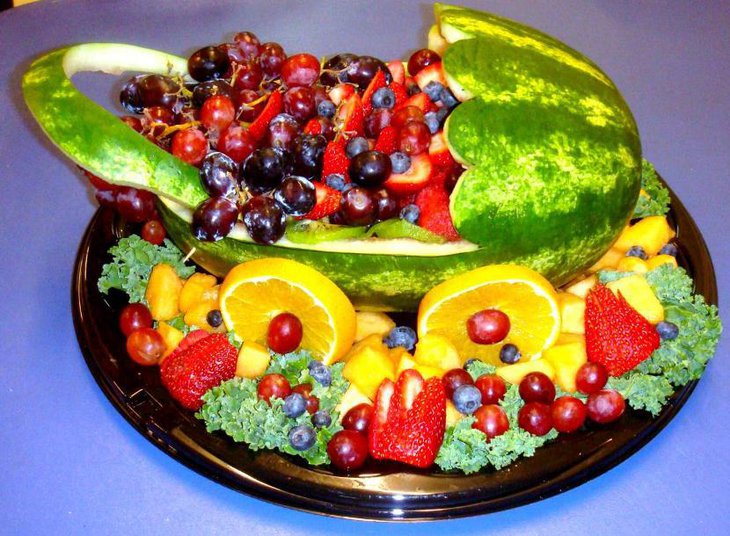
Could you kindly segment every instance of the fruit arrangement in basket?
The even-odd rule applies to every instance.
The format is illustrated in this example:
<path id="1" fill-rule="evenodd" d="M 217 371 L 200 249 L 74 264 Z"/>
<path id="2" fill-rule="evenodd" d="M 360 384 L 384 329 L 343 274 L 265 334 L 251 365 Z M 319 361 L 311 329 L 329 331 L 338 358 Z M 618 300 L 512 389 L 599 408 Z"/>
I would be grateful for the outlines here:
<path id="1" fill-rule="evenodd" d="M 466 472 L 503 467 L 558 435 L 617 421 L 628 406 L 656 414 L 676 388 L 700 376 L 717 343 L 721 328 L 716 308 L 692 293 L 692 281 L 678 264 L 674 230 L 666 219 L 669 197 L 649 162 L 642 161 L 638 131 L 627 104 L 609 78 L 589 59 L 547 35 L 494 15 L 438 4 L 428 46 L 400 61 L 341 53 L 321 60 L 308 53 L 287 54 L 281 44 L 261 41 L 251 32 L 237 33 L 231 42 L 205 47 L 184 58 L 128 45 L 86 44 L 55 51 L 35 61 L 24 78 L 25 100 L 46 134 L 89 176 L 99 202 L 139 225 L 139 234 L 119 240 L 99 280 L 99 290 L 120 289 L 130 297 L 119 318 L 130 358 L 144 366 L 160 366 L 161 380 L 175 401 L 204 420 L 210 432 L 222 431 L 253 449 L 275 449 L 347 472 L 357 470 L 370 458 Z M 142 72 L 124 82 L 119 99 L 128 114 L 118 120 L 78 93 L 68 78 L 82 69 Z M 396 324 L 389 311 L 417 311 L 413 322 Z"/>

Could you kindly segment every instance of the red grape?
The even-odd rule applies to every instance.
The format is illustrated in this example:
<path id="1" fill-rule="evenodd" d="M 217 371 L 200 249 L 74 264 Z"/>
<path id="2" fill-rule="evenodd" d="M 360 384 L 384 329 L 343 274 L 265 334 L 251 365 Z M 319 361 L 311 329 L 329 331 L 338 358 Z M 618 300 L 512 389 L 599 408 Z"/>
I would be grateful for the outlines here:
<path id="1" fill-rule="evenodd" d="M 503 379 L 496 375 L 485 374 L 477 378 L 475 385 L 480 391 L 482 395 L 482 403 L 486 405 L 493 404 L 497 404 L 504 396 L 506 392 L 506 385 Z"/>
<path id="2" fill-rule="evenodd" d="M 298 122 L 303 123 L 314 116 L 316 113 L 316 107 L 314 93 L 310 87 L 293 87 L 284 92 L 283 101 L 284 111 L 295 118 Z"/>
<path id="3" fill-rule="evenodd" d="M 285 399 L 292 391 L 291 387 L 288 381 L 283 375 L 276 373 L 264 375 L 259 383 L 257 389 L 257 396 L 270 404 L 270 399 L 273 397 Z"/>
<path id="4" fill-rule="evenodd" d="M 265 105 L 265 99 L 261 99 L 261 95 L 257 92 L 253 90 L 244 89 L 239 91 L 234 95 L 234 99 L 238 112 L 240 120 L 251 123 L 261 112 Z M 250 104 L 255 102 L 257 104 Z"/>
<path id="5" fill-rule="evenodd" d="M 472 385 L 474 382 L 470 374 L 465 370 L 461 368 L 456 368 L 448 371 L 442 376 L 442 380 L 446 393 L 446 398 L 451 399 L 454 391 L 460 386 L 465 384 Z"/>
<path id="6" fill-rule="evenodd" d="M 273 78 L 279 75 L 282 69 L 283 64 L 287 57 L 287 56 L 283 48 L 277 43 L 273 42 L 263 43 L 260 50 L 259 59 L 260 65 L 265 75 L 269 78 Z"/>
<path id="7" fill-rule="evenodd" d="M 522 399 L 526 402 L 540 402 L 546 404 L 551 404 L 555 397 L 556 392 L 555 387 L 552 381 L 548 376 L 541 372 L 533 372 L 526 375 L 519 384 L 519 393 Z"/>
<path id="8" fill-rule="evenodd" d="M 554 426 L 558 432 L 565 433 L 571 433 L 579 429 L 584 423 L 587 413 L 586 407 L 582 401 L 572 396 L 561 396 L 554 401 L 551 407 L 551 414 Z"/>
<path id="9" fill-rule="evenodd" d="M 196 166 L 200 164 L 207 153 L 208 147 L 208 142 L 203 132 L 195 128 L 190 128 L 176 132 L 172 139 L 172 154 L 187 163 Z"/>
<path id="10" fill-rule="evenodd" d="M 431 134 L 428 126 L 424 123 L 414 121 L 410 121 L 403 126 L 398 132 L 398 137 L 399 149 L 409 155 L 416 155 L 424 153 L 428 150 L 431 139 Z"/>
<path id="11" fill-rule="evenodd" d="M 540 436 L 547 434 L 553 426 L 552 419 L 551 408 L 549 405 L 539 402 L 529 402 L 520 409 L 518 416 L 518 421 L 519 427 L 532 434 Z"/>
<path id="12" fill-rule="evenodd" d="M 408 123 L 413 121 L 420 122 L 425 124 L 424 112 L 418 107 L 409 105 L 400 108 L 393 113 L 390 121 L 390 125 L 397 129 L 400 129 Z"/>
<path id="13" fill-rule="evenodd" d="M 155 205 L 155 195 L 147 191 L 124 186 L 117 189 L 114 196 L 114 207 L 121 216 L 129 222 L 138 223 L 157 217 Z"/>
<path id="14" fill-rule="evenodd" d="M 166 236 L 166 231 L 162 223 L 158 220 L 149 220 L 144 225 L 141 231 L 141 235 L 143 239 L 155 245 L 162 245 Z"/>
<path id="15" fill-rule="evenodd" d="M 371 138 L 376 138 L 383 129 L 391 124 L 393 113 L 392 109 L 382 108 L 376 108 L 365 119 L 364 127 L 366 135 Z"/>
<path id="16" fill-rule="evenodd" d="M 314 386 L 310 383 L 303 383 L 297 385 L 292 388 L 292 393 L 298 393 L 302 395 L 305 399 L 309 397 Z"/>
<path id="17" fill-rule="evenodd" d="M 586 404 L 588 417 L 597 423 L 604 424 L 612 422 L 619 418 L 623 413 L 625 409 L 625 401 L 621 394 L 613 390 L 607 389 L 593 393 L 589 396 Z"/>
<path id="18" fill-rule="evenodd" d="M 122 116 L 120 119 L 131 128 L 137 132 L 142 132 L 143 128 L 142 122 L 139 117 L 131 116 Z"/>
<path id="19" fill-rule="evenodd" d="M 233 121 L 235 117 L 235 108 L 231 99 L 224 95 L 216 95 L 209 98 L 204 102 L 200 112 L 200 121 L 206 129 L 220 132 L 228 127 Z"/>
<path id="20" fill-rule="evenodd" d="M 423 69 L 429 65 L 441 61 L 441 57 L 435 51 L 428 49 L 420 49 L 412 54 L 409 59 L 407 66 L 409 76 L 414 76 Z"/>
<path id="21" fill-rule="evenodd" d="M 605 367 L 601 363 L 587 362 L 580 367 L 576 375 L 576 388 L 582 393 L 590 395 L 601 390 L 605 385 L 608 379 L 608 373 Z"/>
<path id="22" fill-rule="evenodd" d="M 290 88 L 297 86 L 311 86 L 316 82 L 319 77 L 320 71 L 320 64 L 318 59 L 311 54 L 301 53 L 289 57 L 283 62 L 280 75 L 285 85 Z"/>
<path id="23" fill-rule="evenodd" d="M 476 420 L 472 425 L 472 428 L 479 430 L 485 434 L 489 440 L 506 432 L 509 428 L 509 421 L 507 416 L 503 409 L 498 404 L 487 404 L 479 407 L 473 414 Z"/>
<path id="24" fill-rule="evenodd" d="M 333 435 L 327 446 L 327 452 L 333 465 L 337 468 L 343 471 L 349 471 L 360 468 L 365 462 L 368 456 L 368 441 L 364 435 L 354 430 L 341 430 Z"/>
<path id="25" fill-rule="evenodd" d="M 256 35 L 251 32 L 246 31 L 242 32 L 239 32 L 234 35 L 234 41 L 244 58 L 254 58 L 258 56 L 260 52 L 261 46 L 260 42 Z"/>
<path id="26" fill-rule="evenodd" d="M 125 336 L 129 336 L 133 332 L 144 327 L 149 328 L 153 323 L 153 319 L 148 307 L 141 303 L 132 303 L 125 306 L 120 313 L 119 322 L 120 329 Z"/>
<path id="27" fill-rule="evenodd" d="M 467 333 L 470 339 L 477 344 L 495 344 L 500 342 L 505 339 L 508 334 L 511 327 L 509 317 L 503 312 L 496 309 L 485 309 L 472 315 L 467 321 Z"/>
<path id="28" fill-rule="evenodd" d="M 128 337 L 126 343 L 126 349 L 128 354 L 132 360 L 141 365 L 149 366 L 157 364 L 162 356 L 166 348 L 165 342 L 160 333 L 150 327 L 142 327 L 132 332 Z"/>
<path id="29" fill-rule="evenodd" d="M 268 328 L 267 339 L 268 346 L 274 351 L 280 354 L 285 354 L 294 351 L 300 345 L 303 335 L 303 329 L 301 321 L 293 314 L 288 312 L 284 312 L 277 315 L 271 320 Z"/>
<path id="30" fill-rule="evenodd" d="M 258 89 L 263 78 L 263 72 L 258 63 L 251 61 L 246 61 L 238 65 L 233 82 L 233 87 L 238 90 L 246 89 L 253 90 Z"/>
<path id="31" fill-rule="evenodd" d="M 256 146 L 247 129 L 236 123 L 232 123 L 229 127 L 222 131 L 217 143 L 217 149 L 228 156 L 237 163 L 240 164 L 248 155 L 252 153 Z"/>
<path id="32" fill-rule="evenodd" d="M 373 405 L 366 403 L 361 403 L 349 409 L 342 419 L 342 426 L 347 430 L 353 430 L 364 434 L 367 433 L 371 420 L 373 409 Z"/>
<path id="33" fill-rule="evenodd" d="M 341 208 L 345 221 L 350 225 L 369 225 L 375 221 L 377 206 L 372 196 L 368 190 L 359 186 L 355 186 L 347 190 L 343 195 L 341 199 Z"/>

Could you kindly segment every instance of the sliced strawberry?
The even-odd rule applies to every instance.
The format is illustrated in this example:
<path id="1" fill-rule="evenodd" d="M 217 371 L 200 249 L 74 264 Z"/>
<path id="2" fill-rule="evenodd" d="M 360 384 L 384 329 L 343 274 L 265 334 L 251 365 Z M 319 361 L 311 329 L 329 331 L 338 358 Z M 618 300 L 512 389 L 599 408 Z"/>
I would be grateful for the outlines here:
<path id="1" fill-rule="evenodd" d="M 378 389 L 368 430 L 369 450 L 372 457 L 378 459 L 387 459 L 393 454 L 393 443 L 395 436 L 392 429 L 392 425 L 389 421 L 389 414 L 391 406 L 391 402 L 395 389 L 395 385 L 393 381 L 389 379 L 385 379 L 380 385 Z"/>
<path id="2" fill-rule="evenodd" d="M 409 97 L 406 87 L 402 84 L 394 82 L 388 86 L 394 92 L 395 98 L 395 104 L 393 109 L 396 109 L 402 105 Z"/>
<path id="3" fill-rule="evenodd" d="M 333 214 L 339 209 L 342 195 L 339 191 L 321 182 L 314 182 L 316 199 L 315 207 L 310 212 L 303 216 L 304 219 L 317 220 Z"/>
<path id="4" fill-rule="evenodd" d="M 160 367 L 160 376 L 163 384 L 174 398 L 185 408 L 196 410 L 203 406 L 201 398 L 206 391 L 218 385 L 223 381 L 232 378 L 235 374 L 238 352 L 234 346 L 229 343 L 227 337 L 223 334 L 210 334 L 191 344 L 180 351 L 173 352 L 162 363 Z"/>
<path id="5" fill-rule="evenodd" d="M 416 203 L 420 211 L 418 223 L 420 226 L 451 241 L 459 240 L 460 238 L 453 224 L 449 208 L 449 196 L 442 184 L 431 184 L 420 191 L 416 199 Z"/>
<path id="6" fill-rule="evenodd" d="M 386 86 L 386 77 L 384 72 L 379 70 L 371 80 L 362 96 L 363 113 L 366 117 L 371 112 L 373 108 L 371 100 L 376 91 Z"/>
<path id="7" fill-rule="evenodd" d="M 393 126 L 385 126 L 380 132 L 373 149 L 389 155 L 398 150 L 398 132 Z"/>
<path id="8" fill-rule="evenodd" d="M 348 170 L 349 164 L 349 160 L 346 154 L 346 144 L 344 138 L 339 138 L 328 143 L 323 154 L 323 166 L 321 174 L 322 179 L 325 180 L 327 176 L 334 173 L 343 175 L 348 182 L 349 180 Z"/>
<path id="9" fill-rule="evenodd" d="M 650 356 L 660 346 L 660 337 L 650 322 L 629 305 L 622 295 L 617 296 L 606 286 L 598 283 L 586 297 L 585 324 L 586 348 L 588 360 L 604 365 L 611 376 L 619 376 L 631 370 Z"/>
<path id="10" fill-rule="evenodd" d="M 405 80 L 405 68 L 402 61 L 398 60 L 394 60 L 386 63 L 386 67 L 387 66 L 391 74 L 393 82 L 400 84 L 403 84 Z"/>
<path id="11" fill-rule="evenodd" d="M 384 184 L 385 188 L 395 194 L 406 194 L 416 192 L 420 190 L 427 185 L 432 174 L 433 168 L 430 158 L 425 152 L 421 154 L 411 156 L 411 167 L 404 173 L 399 174 L 395 173 L 391 174 Z"/>
<path id="12" fill-rule="evenodd" d="M 320 122 L 316 119 L 310 119 L 305 125 L 303 129 L 303 133 L 311 135 L 317 135 L 322 133 L 322 126 Z"/>
<path id="13" fill-rule="evenodd" d="M 342 83 L 336 85 L 329 91 L 328 95 L 330 99 L 337 107 L 348 98 L 356 93 L 355 85 Z"/>
<path id="14" fill-rule="evenodd" d="M 424 114 L 429 112 L 436 111 L 438 108 L 431 100 L 426 93 L 421 92 L 411 96 L 400 104 L 396 105 L 396 109 L 407 106 L 414 106 L 419 108 Z"/>
<path id="15" fill-rule="evenodd" d="M 206 331 L 201 329 L 197 329 L 190 332 L 180 341 L 175 349 L 167 356 L 161 359 L 159 363 L 160 364 L 166 359 L 175 354 L 183 351 L 197 342 L 211 334 Z"/>
<path id="16" fill-rule="evenodd" d="M 270 95 L 262 111 L 250 125 L 248 131 L 250 135 L 255 142 L 261 141 L 267 132 L 269 124 L 274 117 L 283 111 L 283 99 L 280 91 L 273 91 Z"/>
<path id="17" fill-rule="evenodd" d="M 447 84 L 443 69 L 441 62 L 435 62 L 422 69 L 414 77 L 415 81 L 422 90 L 431 82 L 435 81 L 446 87 Z"/>
<path id="18" fill-rule="evenodd" d="M 455 164 L 455 162 L 448 148 L 444 134 L 445 133 L 441 130 L 432 135 L 432 136 L 428 151 L 429 155 L 434 166 L 441 168 L 449 168 Z"/>
<path id="19" fill-rule="evenodd" d="M 339 126 L 338 131 L 349 139 L 354 137 L 363 135 L 364 129 L 364 111 L 361 99 L 359 95 L 355 93 L 347 98 L 339 107 L 335 120 L 335 124 Z"/>

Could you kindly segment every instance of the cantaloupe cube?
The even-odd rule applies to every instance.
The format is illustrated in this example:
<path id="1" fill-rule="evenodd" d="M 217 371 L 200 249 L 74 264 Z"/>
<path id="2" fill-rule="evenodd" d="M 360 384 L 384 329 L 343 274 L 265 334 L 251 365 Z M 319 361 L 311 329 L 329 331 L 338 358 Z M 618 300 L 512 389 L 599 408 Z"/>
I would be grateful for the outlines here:
<path id="1" fill-rule="evenodd" d="M 564 292 L 557 293 L 558 300 L 558 304 L 561 314 L 561 332 L 577 334 L 584 334 L 584 323 L 585 303 L 584 299 L 576 295 Z"/>
<path id="2" fill-rule="evenodd" d="M 446 426 L 447 428 L 456 424 L 463 418 L 463 415 L 459 412 L 451 401 L 447 399 L 446 404 Z"/>
<path id="3" fill-rule="evenodd" d="M 551 380 L 555 380 L 555 371 L 552 365 L 543 358 L 536 360 L 504 366 L 497 369 L 496 374 L 506 381 L 515 385 L 519 384 L 526 375 L 532 372 L 541 372 L 547 375 Z"/>
<path id="4" fill-rule="evenodd" d="M 414 359 L 418 364 L 433 367 L 444 370 L 449 370 L 455 368 L 460 368 L 462 364 L 461 359 L 454 345 L 446 338 L 440 335 L 426 333 L 418 342 L 415 349 Z"/>
<path id="5" fill-rule="evenodd" d="M 237 361 L 235 375 L 239 377 L 254 379 L 263 375 L 270 363 L 271 357 L 267 348 L 260 344 L 253 342 L 245 341 L 240 348 Z"/>
<path id="6" fill-rule="evenodd" d="M 215 277 L 209 274 L 195 273 L 185 281 L 179 296 L 178 304 L 179 310 L 185 313 L 194 305 L 203 299 L 203 295 L 204 291 L 216 286 L 217 281 Z"/>
<path id="7" fill-rule="evenodd" d="M 650 322 L 654 324 L 664 320 L 664 309 L 643 275 L 632 275 L 609 283 L 606 286 L 616 294 L 620 293 L 635 310 Z"/>
<path id="8" fill-rule="evenodd" d="M 160 360 L 160 362 L 176 349 L 180 342 L 184 337 L 183 332 L 171 326 L 167 323 L 163 321 L 158 323 L 157 330 L 164 340 L 166 348 Z"/>
<path id="9" fill-rule="evenodd" d="M 395 367 L 391 359 L 387 348 L 377 349 L 368 346 L 364 346 L 354 354 L 350 356 L 346 363 L 342 373 L 344 377 L 358 388 L 363 394 L 371 399 L 374 399 L 378 388 L 381 382 L 386 378 L 395 379 Z"/>
<path id="10" fill-rule="evenodd" d="M 652 216 L 643 219 L 623 231 L 616 242 L 613 247 L 625 253 L 632 247 L 637 246 L 642 247 L 648 256 L 656 255 L 663 246 L 673 238 L 676 234 L 670 226 L 665 216 Z"/>
<path id="11" fill-rule="evenodd" d="M 372 401 L 359 390 L 356 385 L 350 383 L 350 385 L 343 395 L 339 403 L 334 410 L 341 416 L 343 416 L 352 408 L 363 403 L 372 404 Z"/>
<path id="12" fill-rule="evenodd" d="M 618 264 L 616 268 L 619 271 L 629 272 L 634 272 L 640 274 L 646 273 L 649 269 L 647 261 L 635 256 L 624 256 Z"/>
<path id="13" fill-rule="evenodd" d="M 357 326 L 356 328 L 355 343 L 371 335 L 378 335 L 381 339 L 386 335 L 394 328 L 396 324 L 386 313 L 364 311 L 362 312 L 357 312 Z"/>
<path id="14" fill-rule="evenodd" d="M 583 341 L 564 344 L 559 344 L 547 349 L 543 353 L 543 359 L 550 363 L 555 371 L 555 381 L 564 391 L 571 392 L 576 392 L 575 378 L 578 370 L 587 360 L 585 345 Z"/>
<path id="15" fill-rule="evenodd" d="M 597 284 L 598 280 L 597 275 L 591 275 L 589 276 L 570 283 L 564 287 L 564 291 L 580 297 L 584 299 L 593 287 Z"/>
<path id="16" fill-rule="evenodd" d="M 675 257 L 670 255 L 661 254 L 663 255 L 657 255 L 648 259 L 647 264 L 648 270 L 652 270 L 664 264 L 670 264 L 676 267 L 677 265 L 677 261 Z"/>
<path id="17" fill-rule="evenodd" d="M 225 332 L 225 326 L 222 322 L 218 327 L 214 327 L 209 324 L 207 318 L 209 313 L 213 310 L 218 308 L 217 302 L 209 301 L 199 301 L 192 305 L 185 313 L 183 319 L 186 325 L 191 326 L 195 326 L 208 332 L 213 333 L 220 333 Z"/>
<path id="18" fill-rule="evenodd" d="M 167 264 L 162 263 L 154 266 L 151 272 L 145 294 L 145 298 L 147 302 L 153 318 L 159 321 L 163 321 L 171 319 L 179 314 L 178 301 L 183 285 L 182 281 L 175 271 L 173 267 Z"/>
<path id="19" fill-rule="evenodd" d="M 620 260 L 624 257 L 625 252 L 614 247 L 612 247 L 593 265 L 588 270 L 589 273 L 594 273 L 604 269 L 615 269 Z"/>

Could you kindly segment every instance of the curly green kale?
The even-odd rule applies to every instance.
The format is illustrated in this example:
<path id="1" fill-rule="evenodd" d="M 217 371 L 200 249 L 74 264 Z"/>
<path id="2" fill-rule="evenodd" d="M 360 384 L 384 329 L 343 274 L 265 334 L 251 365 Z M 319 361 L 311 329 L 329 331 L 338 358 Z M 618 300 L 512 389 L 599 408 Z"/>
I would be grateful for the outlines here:
<path id="1" fill-rule="evenodd" d="M 669 209 L 670 199 L 669 192 L 662 184 L 652 164 L 644 159 L 642 163 L 641 182 L 641 186 L 643 190 L 647 195 L 640 195 L 634 211 L 633 218 L 641 218 L 649 216 L 663 215 L 667 213 Z"/>
<path id="2" fill-rule="evenodd" d="M 121 290 L 129 296 L 130 303 L 139 302 L 145 303 L 144 296 L 150 274 L 154 265 L 162 263 L 171 265 L 180 277 L 186 278 L 194 273 L 195 268 L 182 262 L 183 254 L 171 241 L 165 239 L 163 246 L 157 246 L 148 242 L 137 235 L 131 235 L 120 240 L 118 244 L 110 248 L 109 252 L 113 258 L 111 263 L 105 264 L 102 268 L 102 273 L 97 284 L 100 292 L 106 294 L 113 288 Z"/>
<path id="3" fill-rule="evenodd" d="M 306 451 L 297 451 L 290 445 L 288 435 L 293 427 L 303 424 L 312 426 L 310 414 L 306 412 L 296 418 L 289 418 L 283 412 L 284 400 L 272 397 L 271 406 L 257 396 L 257 380 L 237 378 L 229 380 L 210 390 L 203 396 L 204 404 L 196 417 L 205 421 L 207 432 L 222 431 L 238 442 L 244 442 L 254 451 L 262 449 L 275 449 L 288 454 L 300 456 L 313 465 L 320 465 L 329 463 L 326 447 L 332 436 L 342 428 L 334 410 L 349 384 L 341 375 L 342 364 L 332 365 L 332 384 L 327 388 L 314 381 L 309 374 L 307 367 L 312 358 L 306 351 L 283 355 L 275 354 L 267 373 L 281 372 L 294 384 L 312 380 L 313 386 L 312 394 L 320 399 L 320 409 L 328 411 L 333 418 L 330 426 L 316 429 L 316 443 Z"/>

